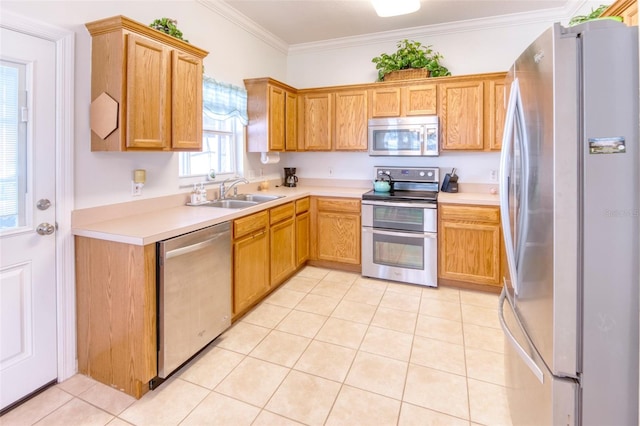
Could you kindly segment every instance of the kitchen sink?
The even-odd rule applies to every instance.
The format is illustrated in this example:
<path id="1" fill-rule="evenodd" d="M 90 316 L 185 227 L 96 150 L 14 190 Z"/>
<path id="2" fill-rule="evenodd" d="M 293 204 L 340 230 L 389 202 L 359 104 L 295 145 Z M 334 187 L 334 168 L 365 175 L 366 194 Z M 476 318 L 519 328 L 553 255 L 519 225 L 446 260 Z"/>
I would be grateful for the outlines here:
<path id="1" fill-rule="evenodd" d="M 223 200 L 212 201 L 205 203 L 199 205 L 201 206 L 214 207 L 234 209 L 240 209 L 250 207 L 259 204 L 257 201 L 242 200 L 232 199 L 225 199 Z"/>
<path id="2" fill-rule="evenodd" d="M 270 201 L 284 197 L 279 195 L 277 195 L 253 194 L 238 194 L 228 198 L 230 200 L 239 200 L 255 202 L 260 203 Z"/>

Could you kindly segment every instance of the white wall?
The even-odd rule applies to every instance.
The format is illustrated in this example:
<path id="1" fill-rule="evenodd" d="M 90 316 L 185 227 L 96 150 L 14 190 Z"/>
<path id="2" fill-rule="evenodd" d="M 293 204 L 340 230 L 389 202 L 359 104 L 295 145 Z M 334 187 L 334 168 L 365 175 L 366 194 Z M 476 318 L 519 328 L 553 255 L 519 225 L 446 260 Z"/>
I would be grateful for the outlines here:
<path id="1" fill-rule="evenodd" d="M 193 1 L 7 1 L 3 0 L 1 4 L 2 10 L 9 10 L 27 17 L 71 30 L 76 33 L 75 102 L 75 208 L 83 208 L 172 194 L 185 190 L 179 188 L 177 153 L 143 153 L 139 152 L 111 153 L 90 151 L 89 105 L 91 101 L 90 96 L 90 36 L 84 23 L 116 15 L 124 15 L 142 23 L 151 23 L 155 18 L 167 17 L 176 19 L 184 37 L 193 44 L 210 52 L 204 61 L 205 73 L 218 80 L 243 86 L 243 79 L 267 75 L 284 80 L 286 76 L 286 55 L 256 38 L 211 10 Z M 138 168 L 147 169 L 147 180 L 142 197 L 133 198 L 130 193 L 130 184 L 133 170 Z M 258 154 L 249 154 L 249 168 L 263 168 L 264 173 L 278 173 L 281 168 L 274 166 L 261 166 Z"/>
<path id="2" fill-rule="evenodd" d="M 340 40 L 322 47 L 311 45 L 299 45 L 294 47 L 288 57 L 287 82 L 294 87 L 304 88 L 374 82 L 377 78 L 377 72 L 371 59 L 383 53 L 395 53 L 397 42 L 406 38 L 430 45 L 444 56 L 442 63 L 455 75 L 506 71 L 520 54 L 534 39 L 555 22 L 566 24 L 571 16 L 585 13 L 598 6 L 599 2 L 585 2 L 571 4 L 565 9 L 539 14 L 529 14 L 458 23 L 453 25 L 435 26 L 418 30 L 409 29 L 405 32 L 388 32 L 350 43 Z M 490 171 L 499 169 L 499 153 L 445 153 L 436 158 L 408 158 L 370 157 L 365 153 L 307 153 L 287 154 L 283 166 L 296 167 L 298 176 L 307 177 L 369 179 L 372 175 L 372 166 L 377 165 L 401 166 L 406 165 L 438 166 L 442 168 L 442 176 L 452 167 L 456 167 L 460 183 L 494 183 L 490 178 Z M 329 167 L 333 170 L 330 176 Z"/>
<path id="3" fill-rule="evenodd" d="M 474 22 L 451 26 L 433 27 L 428 30 L 397 32 L 352 40 L 347 48 L 343 41 L 340 47 L 294 46 L 288 56 L 212 10 L 193 0 L 154 1 L 150 0 L 126 1 L 20 1 L 2 0 L 0 7 L 34 19 L 72 30 L 76 33 L 75 102 L 75 208 L 84 208 L 134 200 L 129 191 L 132 171 L 138 168 L 147 169 L 147 181 L 141 198 L 150 198 L 185 191 L 178 186 L 178 153 L 110 153 L 90 151 L 89 107 L 90 103 L 90 38 L 84 23 L 120 14 L 143 23 L 162 17 L 177 19 L 179 27 L 190 42 L 210 52 L 204 62 L 206 74 L 221 81 L 241 85 L 244 78 L 269 76 L 299 88 L 368 82 L 375 81 L 376 71 L 370 59 L 382 53 L 394 51 L 396 41 L 407 37 L 430 45 L 445 56 L 444 63 L 455 74 L 463 74 L 506 70 L 522 49 L 549 25 L 565 16 L 521 20 L 503 19 L 503 23 L 487 27 L 485 22 Z M 331 178 L 370 178 L 372 165 L 423 164 L 459 168 L 460 182 L 489 182 L 489 171 L 498 167 L 497 153 L 445 154 L 436 159 L 394 159 L 386 161 L 363 153 L 284 153 L 279 164 L 261 165 L 258 154 L 248 153 L 247 176 L 282 174 L 282 167 L 298 167 L 298 175 L 306 177 L 328 177 L 328 166 L 335 166 Z"/>

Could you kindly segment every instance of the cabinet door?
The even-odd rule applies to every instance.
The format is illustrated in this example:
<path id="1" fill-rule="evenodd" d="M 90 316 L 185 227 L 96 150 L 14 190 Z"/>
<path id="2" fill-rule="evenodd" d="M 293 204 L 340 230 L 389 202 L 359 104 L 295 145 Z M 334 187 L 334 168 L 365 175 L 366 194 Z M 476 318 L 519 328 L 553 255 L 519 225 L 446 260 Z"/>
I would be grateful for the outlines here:
<path id="1" fill-rule="evenodd" d="M 171 118 L 170 87 L 170 50 L 166 46 L 133 34 L 127 34 L 127 66 L 126 89 L 127 96 L 126 105 L 126 126 L 127 139 L 126 144 L 127 148 L 140 149 L 169 149 L 170 141 Z"/>
<path id="2" fill-rule="evenodd" d="M 268 231 L 264 229 L 238 240 L 234 242 L 234 259 L 233 264 L 234 280 L 233 297 L 234 317 L 239 316 L 255 302 L 261 298 L 269 289 L 269 236 Z"/>
<path id="3" fill-rule="evenodd" d="M 332 146 L 332 95 L 329 93 L 308 93 L 303 96 L 302 106 L 303 122 L 303 146 L 305 150 L 331 150 Z"/>
<path id="4" fill-rule="evenodd" d="M 485 116 L 486 116 L 485 125 L 485 148 L 491 150 L 501 150 L 505 119 L 506 112 L 505 87 L 504 79 L 500 80 L 489 80 L 487 83 L 487 97 Z"/>
<path id="5" fill-rule="evenodd" d="M 391 87 L 389 88 L 377 88 L 371 89 L 372 117 L 399 117 L 401 112 L 400 109 L 400 87 Z"/>
<path id="6" fill-rule="evenodd" d="M 286 92 L 282 88 L 269 85 L 268 88 L 269 97 L 268 106 L 268 117 L 269 127 L 268 131 L 269 137 L 269 151 L 284 151 L 285 147 L 285 112 Z"/>
<path id="7" fill-rule="evenodd" d="M 202 60 L 192 55 L 173 50 L 171 55 L 172 63 L 172 106 L 171 110 L 172 124 L 172 140 L 171 145 L 173 150 L 192 151 L 202 151 Z"/>
<path id="8" fill-rule="evenodd" d="M 319 211 L 317 214 L 317 239 L 316 243 L 317 259 L 335 262 L 355 264 L 360 264 L 361 251 L 360 247 L 361 233 L 361 226 L 360 215 L 345 213 Z"/>
<path id="9" fill-rule="evenodd" d="M 359 91 L 339 92 L 335 93 L 335 127 L 334 150 L 367 150 L 368 113 L 367 106 L 367 94 L 366 90 Z"/>
<path id="10" fill-rule="evenodd" d="M 483 150 L 483 81 L 473 80 L 472 81 L 452 83 L 444 83 L 440 85 L 439 90 L 440 123 L 442 150 Z"/>
<path id="11" fill-rule="evenodd" d="M 272 287 L 279 285 L 295 271 L 296 267 L 296 237 L 295 232 L 296 228 L 295 221 L 293 218 L 274 225 L 270 227 L 270 237 L 271 279 L 270 283 Z"/>
<path id="12" fill-rule="evenodd" d="M 441 221 L 441 229 L 439 234 L 441 254 L 439 268 L 439 276 L 443 278 L 482 284 L 499 285 L 500 263 L 500 225 L 492 224 L 468 223 L 452 221 Z"/>
<path id="13" fill-rule="evenodd" d="M 418 115 L 432 115 L 437 114 L 437 85 L 433 84 L 423 85 L 408 86 L 403 89 L 403 99 L 402 103 L 403 109 L 403 115 L 409 116 Z"/>
<path id="14" fill-rule="evenodd" d="M 297 94 L 286 91 L 285 108 L 285 149 L 288 151 L 293 151 L 297 150 Z"/>
<path id="15" fill-rule="evenodd" d="M 310 223 L 310 213 L 307 211 L 296 216 L 296 266 L 300 266 L 309 259 Z"/>

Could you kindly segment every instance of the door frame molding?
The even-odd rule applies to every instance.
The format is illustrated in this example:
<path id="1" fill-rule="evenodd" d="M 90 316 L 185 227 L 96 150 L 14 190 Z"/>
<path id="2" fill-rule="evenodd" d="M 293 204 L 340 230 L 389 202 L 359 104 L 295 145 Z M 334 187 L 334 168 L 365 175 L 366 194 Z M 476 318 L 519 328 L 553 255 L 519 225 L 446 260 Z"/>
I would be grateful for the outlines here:
<path id="1" fill-rule="evenodd" d="M 75 291 L 74 240 L 71 231 L 71 215 L 74 205 L 74 117 L 75 109 L 74 98 L 75 32 L 38 21 L 4 10 L 0 16 L 0 27 L 53 42 L 56 49 L 56 75 L 55 80 L 56 112 L 55 123 L 56 127 L 55 140 L 56 157 L 55 162 L 56 184 L 55 183 L 56 197 L 54 203 L 58 229 L 56 233 L 56 287 L 57 371 L 58 383 L 65 380 L 77 373 Z"/>

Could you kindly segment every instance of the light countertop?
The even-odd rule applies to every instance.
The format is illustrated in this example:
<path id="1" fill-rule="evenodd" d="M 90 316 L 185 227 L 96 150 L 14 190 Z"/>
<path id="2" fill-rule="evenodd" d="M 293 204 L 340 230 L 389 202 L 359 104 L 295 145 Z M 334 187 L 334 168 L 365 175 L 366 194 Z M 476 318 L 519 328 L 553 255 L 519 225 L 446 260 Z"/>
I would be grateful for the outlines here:
<path id="1" fill-rule="evenodd" d="M 259 193 L 269 195 L 281 195 L 281 198 L 238 210 L 200 206 L 185 206 L 187 194 L 179 194 L 161 202 L 150 200 L 80 210 L 74 212 L 72 230 L 73 235 L 137 245 L 146 245 L 220 223 L 228 221 L 307 196 L 323 196 L 359 198 L 372 188 L 357 188 L 341 186 L 308 186 L 302 187 L 276 187 Z M 498 195 L 475 192 L 446 193 L 440 192 L 439 203 L 473 204 L 478 205 L 499 205 Z"/>

